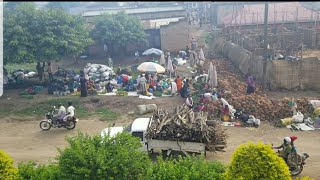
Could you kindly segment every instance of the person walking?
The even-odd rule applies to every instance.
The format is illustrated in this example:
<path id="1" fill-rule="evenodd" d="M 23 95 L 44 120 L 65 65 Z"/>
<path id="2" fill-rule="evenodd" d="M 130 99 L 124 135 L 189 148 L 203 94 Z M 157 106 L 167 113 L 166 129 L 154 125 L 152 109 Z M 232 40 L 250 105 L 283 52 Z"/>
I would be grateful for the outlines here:
<path id="1" fill-rule="evenodd" d="M 88 93 L 88 85 L 87 80 L 86 78 L 83 70 L 81 70 L 80 73 L 80 97 L 87 97 Z"/>

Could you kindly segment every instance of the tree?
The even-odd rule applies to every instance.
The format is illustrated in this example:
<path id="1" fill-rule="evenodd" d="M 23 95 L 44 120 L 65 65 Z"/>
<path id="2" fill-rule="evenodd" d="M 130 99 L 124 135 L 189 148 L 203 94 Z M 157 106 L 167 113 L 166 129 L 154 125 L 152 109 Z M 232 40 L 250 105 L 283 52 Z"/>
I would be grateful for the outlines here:
<path id="1" fill-rule="evenodd" d="M 16 11 L 4 15 L 4 61 L 12 63 L 30 62 L 39 61 L 49 61 L 62 58 L 67 56 L 72 57 L 76 57 L 89 45 L 93 43 L 93 42 L 89 36 L 89 31 L 84 19 L 81 17 L 68 14 L 62 10 L 56 9 L 49 9 L 48 11 L 38 10 L 34 4 L 24 3 L 22 5 L 18 6 Z"/>
<path id="2" fill-rule="evenodd" d="M 225 178 L 227 180 L 240 179 L 238 180 L 253 179 L 257 180 L 262 179 L 266 179 L 291 180 L 290 172 L 288 167 L 283 159 L 277 155 L 271 147 L 260 142 L 261 143 L 255 144 L 250 142 L 239 146 L 233 154 L 230 166 L 228 167 Z"/>
<path id="3" fill-rule="evenodd" d="M 13 159 L 6 153 L 1 150 L 0 151 L 0 179 L 7 180 L 16 180 L 18 176 L 18 172 L 16 168 L 13 165 Z"/>
<path id="4" fill-rule="evenodd" d="M 135 17 L 132 17 L 123 12 L 118 13 L 113 15 L 109 15 L 105 14 L 97 18 L 95 22 L 95 26 L 92 32 L 92 36 L 94 40 L 102 42 L 107 43 L 109 50 L 110 48 L 113 53 L 115 45 L 121 47 L 121 49 L 125 49 L 126 46 L 131 43 L 145 43 L 146 39 L 147 39 L 147 35 L 144 31 L 143 25 L 140 20 Z"/>
<path id="5" fill-rule="evenodd" d="M 63 150 L 59 150 L 60 154 L 58 158 L 61 175 L 61 179 L 138 179 L 143 177 L 146 169 L 150 166 L 151 162 L 147 154 L 137 149 L 141 146 L 140 140 L 128 133 L 117 134 L 114 138 L 107 135 L 104 138 L 98 135 L 90 136 L 80 133 L 74 137 L 69 137 L 65 140 L 71 145 Z"/>

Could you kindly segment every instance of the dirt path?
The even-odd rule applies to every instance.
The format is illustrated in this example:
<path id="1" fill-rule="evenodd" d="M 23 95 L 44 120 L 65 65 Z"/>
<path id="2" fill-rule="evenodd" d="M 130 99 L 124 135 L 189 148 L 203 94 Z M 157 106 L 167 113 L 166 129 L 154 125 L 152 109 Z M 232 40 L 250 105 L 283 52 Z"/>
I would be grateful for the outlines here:
<path id="1" fill-rule="evenodd" d="M 22 161 L 26 162 L 31 160 L 40 163 L 46 163 L 51 159 L 58 155 L 57 147 L 60 148 L 66 147 L 67 143 L 63 137 L 76 134 L 77 130 L 93 135 L 94 134 L 99 134 L 104 128 L 108 127 L 108 123 L 96 120 L 81 120 L 74 131 L 70 131 L 63 129 L 52 129 L 49 131 L 42 131 L 40 130 L 38 121 L 18 122 L 2 122 L 0 126 L 0 148 L 14 158 L 16 164 Z M 229 163 L 233 152 L 237 146 L 248 141 L 253 141 L 255 142 L 262 141 L 266 143 L 273 143 L 277 145 L 282 142 L 283 137 L 291 135 L 296 135 L 298 138 L 296 144 L 298 148 L 299 152 L 308 152 L 311 158 L 307 160 L 307 164 L 301 176 L 309 176 L 316 179 L 320 179 L 320 175 L 316 172 L 320 167 L 320 148 L 318 144 L 320 140 L 319 132 L 291 132 L 286 129 L 277 129 L 264 123 L 259 129 L 251 130 L 245 128 L 233 127 L 229 127 L 227 131 L 230 135 L 228 142 L 226 152 L 210 153 L 207 154 L 207 160 L 219 160 L 225 163 Z M 128 123 L 117 123 L 117 125 L 124 125 Z"/>

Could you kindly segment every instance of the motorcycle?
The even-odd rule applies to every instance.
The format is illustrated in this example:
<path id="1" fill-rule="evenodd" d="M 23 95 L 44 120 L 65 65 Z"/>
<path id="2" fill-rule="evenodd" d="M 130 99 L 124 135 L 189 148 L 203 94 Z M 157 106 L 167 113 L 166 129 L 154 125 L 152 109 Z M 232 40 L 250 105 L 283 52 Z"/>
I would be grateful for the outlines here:
<path id="1" fill-rule="evenodd" d="M 293 152 L 288 155 L 286 163 L 288 165 L 290 172 L 292 176 L 296 176 L 300 174 L 303 170 L 303 169 L 306 164 L 305 160 L 310 157 L 307 153 L 304 153 L 300 154 L 296 152 Z M 280 155 L 280 151 L 278 149 L 277 154 Z"/>
<path id="2" fill-rule="evenodd" d="M 58 110 L 58 109 L 55 108 L 55 106 L 52 108 L 54 108 L 52 112 L 48 112 L 46 115 L 46 120 L 42 120 L 39 125 L 41 129 L 46 131 L 50 129 L 51 127 L 56 128 L 65 128 L 69 130 L 71 130 L 75 128 L 77 123 L 79 119 L 74 116 L 75 117 L 69 118 L 68 118 L 66 122 L 63 121 L 58 119 L 58 118 L 53 115 L 56 115 Z"/>

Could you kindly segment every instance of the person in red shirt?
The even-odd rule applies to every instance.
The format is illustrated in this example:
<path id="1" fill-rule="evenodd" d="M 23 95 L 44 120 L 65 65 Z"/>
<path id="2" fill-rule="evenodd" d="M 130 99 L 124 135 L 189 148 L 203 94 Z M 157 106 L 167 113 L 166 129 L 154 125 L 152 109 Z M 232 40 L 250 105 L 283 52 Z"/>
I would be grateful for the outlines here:
<path id="1" fill-rule="evenodd" d="M 296 149 L 294 145 L 294 141 L 298 138 L 295 136 L 291 136 L 290 139 L 291 139 L 292 153 L 296 153 Z"/>

